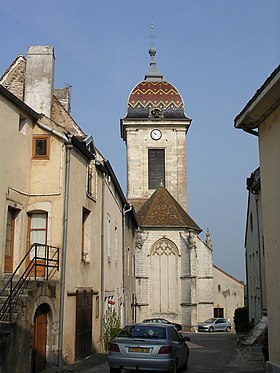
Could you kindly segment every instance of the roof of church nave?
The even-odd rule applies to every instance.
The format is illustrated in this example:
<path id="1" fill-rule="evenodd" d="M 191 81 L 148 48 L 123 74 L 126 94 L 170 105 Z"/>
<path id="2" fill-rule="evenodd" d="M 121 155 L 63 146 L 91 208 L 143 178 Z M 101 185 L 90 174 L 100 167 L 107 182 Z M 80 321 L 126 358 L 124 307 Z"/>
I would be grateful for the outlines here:
<path id="1" fill-rule="evenodd" d="M 145 79 L 136 85 L 131 92 L 128 99 L 127 111 L 126 118 L 136 118 L 147 119 L 151 118 L 188 119 L 185 114 L 183 101 L 181 96 L 177 89 L 171 84 L 163 79 L 163 76 L 158 69 L 155 62 L 156 48 L 149 48 L 150 59 L 150 68 L 148 72 L 145 76 Z"/>
<path id="2" fill-rule="evenodd" d="M 137 217 L 140 227 L 168 227 L 189 228 L 199 232 L 203 231 L 192 219 L 176 200 L 169 192 L 164 186 L 159 186 L 152 195 L 140 209 L 137 213 Z"/>

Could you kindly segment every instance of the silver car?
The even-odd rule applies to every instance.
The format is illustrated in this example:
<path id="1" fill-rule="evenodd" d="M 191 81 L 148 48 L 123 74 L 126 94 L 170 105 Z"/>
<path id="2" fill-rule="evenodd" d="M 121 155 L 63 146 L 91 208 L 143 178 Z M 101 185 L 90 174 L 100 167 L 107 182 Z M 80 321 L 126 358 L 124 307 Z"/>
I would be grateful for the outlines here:
<path id="1" fill-rule="evenodd" d="M 229 332 L 231 329 L 231 325 L 229 321 L 224 318 L 212 318 L 208 319 L 202 323 L 198 324 L 198 331 L 206 331 L 210 332 L 217 331 L 224 331 Z"/>
<path id="2" fill-rule="evenodd" d="M 183 367 L 187 370 L 189 354 L 189 348 L 185 342 L 190 340 L 190 338 L 179 333 L 173 325 L 165 324 L 140 323 L 138 324 L 127 325 L 109 345 L 108 363 L 110 368 L 110 373 L 121 373 L 121 369 L 127 369 L 141 371 L 162 371 L 175 373 L 179 368 Z"/>

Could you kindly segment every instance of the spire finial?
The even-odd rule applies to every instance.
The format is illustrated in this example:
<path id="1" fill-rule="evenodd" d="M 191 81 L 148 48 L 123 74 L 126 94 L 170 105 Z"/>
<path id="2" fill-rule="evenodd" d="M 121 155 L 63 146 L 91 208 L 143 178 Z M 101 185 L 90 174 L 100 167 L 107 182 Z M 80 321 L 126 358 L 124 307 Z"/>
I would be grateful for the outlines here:
<path id="1" fill-rule="evenodd" d="M 151 39 L 151 46 L 149 50 L 150 60 L 150 67 L 149 71 L 145 76 L 145 80 L 154 81 L 156 81 L 163 80 L 163 76 L 157 68 L 155 59 L 156 51 L 155 47 L 154 46 L 153 39 L 156 37 L 154 33 L 154 24 L 151 24 L 150 29 L 151 31 L 149 36 Z"/>

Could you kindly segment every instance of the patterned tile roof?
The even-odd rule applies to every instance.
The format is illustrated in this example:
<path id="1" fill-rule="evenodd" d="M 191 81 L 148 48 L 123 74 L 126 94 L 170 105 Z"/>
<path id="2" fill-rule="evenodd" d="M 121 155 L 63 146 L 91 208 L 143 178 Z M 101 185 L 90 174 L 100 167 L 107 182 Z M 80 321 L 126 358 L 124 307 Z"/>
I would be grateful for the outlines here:
<path id="1" fill-rule="evenodd" d="M 157 117 L 168 118 L 185 118 L 183 101 L 181 96 L 175 87 L 166 81 L 141 81 L 132 91 L 128 100 L 127 117 L 136 118 L 148 118 L 154 116 L 153 109 L 158 109 L 157 113 Z"/>
<path id="2" fill-rule="evenodd" d="M 165 187 L 159 186 L 156 190 L 152 195 L 137 213 L 137 217 L 140 227 L 175 227 L 190 228 L 196 231 L 201 232 L 201 228 L 196 224 L 188 214 L 168 191 Z"/>

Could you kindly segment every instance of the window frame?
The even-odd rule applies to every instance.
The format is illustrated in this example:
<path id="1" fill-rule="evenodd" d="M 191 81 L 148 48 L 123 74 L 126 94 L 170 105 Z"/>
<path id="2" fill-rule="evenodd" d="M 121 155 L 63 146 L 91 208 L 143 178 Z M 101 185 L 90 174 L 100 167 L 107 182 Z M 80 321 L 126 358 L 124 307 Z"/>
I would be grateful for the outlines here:
<path id="1" fill-rule="evenodd" d="M 90 214 L 90 210 L 89 210 L 84 207 L 82 207 L 82 215 L 81 234 L 81 259 L 86 262 L 90 261 L 89 260 L 89 252 L 90 244 L 87 239 L 88 231 L 90 224 L 90 219 L 89 221 Z"/>
<path id="2" fill-rule="evenodd" d="M 166 173 L 166 149 L 164 148 L 148 148 L 148 189 L 151 190 L 157 189 L 161 184 L 165 185 Z M 159 163 L 159 155 L 162 161 L 163 162 Z M 153 156 L 152 152 L 153 154 L 154 152 L 154 159 L 151 159 Z M 160 167 L 164 168 L 160 171 Z"/>
<path id="3" fill-rule="evenodd" d="M 32 159 L 41 160 L 46 160 L 50 159 L 50 137 L 51 136 L 42 134 L 40 135 L 33 135 L 32 144 Z M 41 154 L 36 154 L 37 145 L 37 141 L 39 140 L 46 140 L 46 154 L 40 155 Z"/>

